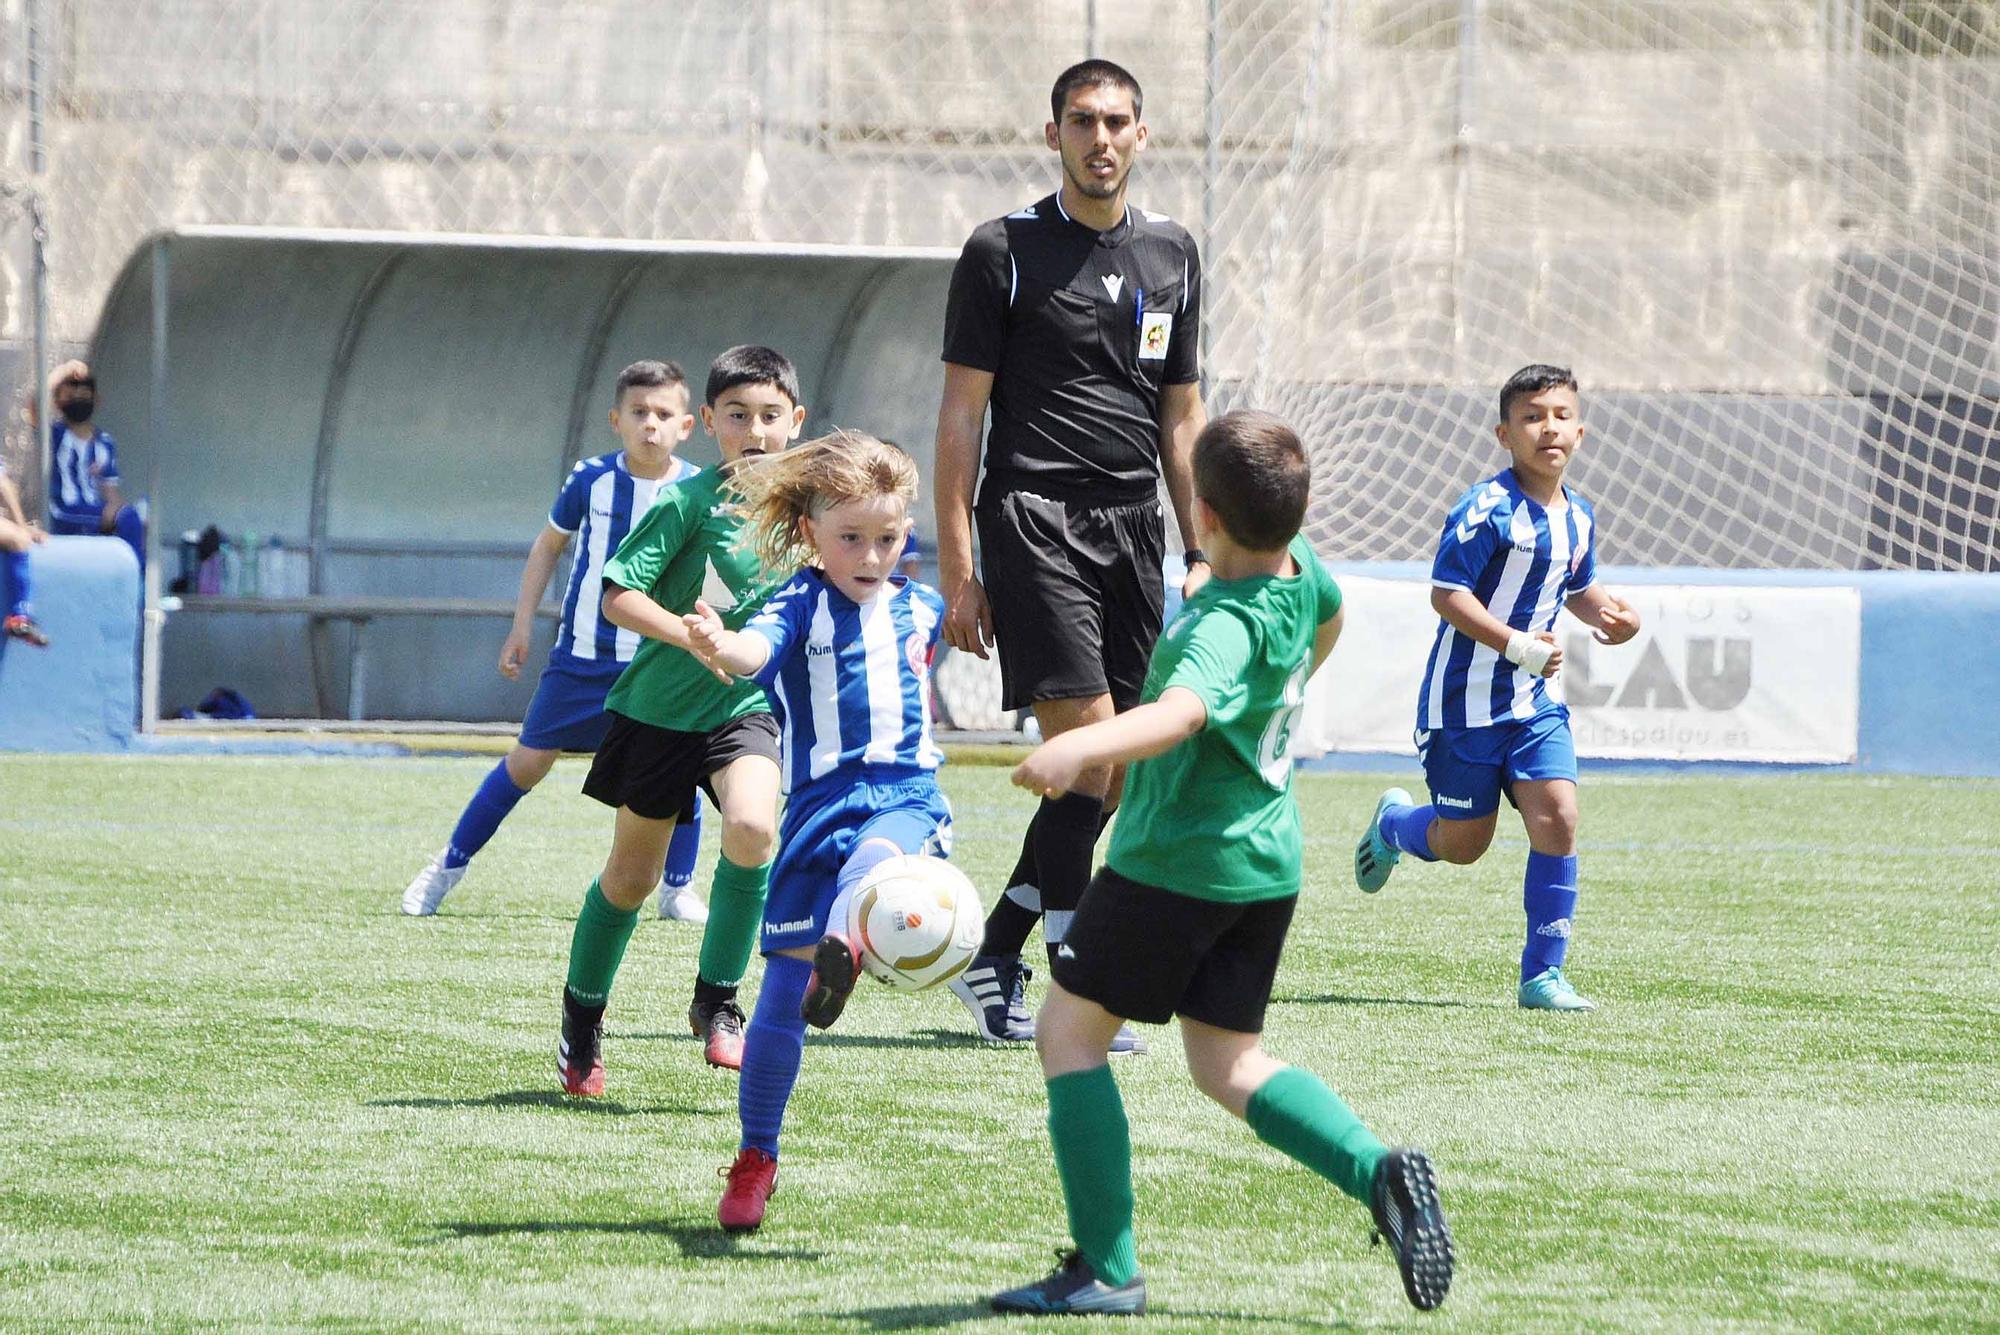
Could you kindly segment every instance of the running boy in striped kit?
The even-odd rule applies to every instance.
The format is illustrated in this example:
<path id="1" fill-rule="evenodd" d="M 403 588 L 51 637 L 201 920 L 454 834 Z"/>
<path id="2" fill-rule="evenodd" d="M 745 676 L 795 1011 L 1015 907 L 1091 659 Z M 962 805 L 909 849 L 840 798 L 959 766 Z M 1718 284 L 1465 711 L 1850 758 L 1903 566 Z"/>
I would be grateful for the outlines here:
<path id="1" fill-rule="evenodd" d="M 1583 436 L 1577 380 L 1568 368 L 1535 363 L 1518 370 L 1501 389 L 1496 435 L 1513 466 L 1464 492 L 1446 518 L 1433 568 L 1431 603 L 1441 618 L 1419 699 L 1415 740 L 1433 801 L 1420 807 L 1400 787 L 1386 790 L 1356 850 L 1355 877 L 1363 892 L 1378 892 L 1405 851 L 1425 861 L 1474 863 L 1492 842 L 1502 791 L 1521 813 L 1531 849 L 1523 885 L 1527 928 L 1516 999 L 1521 1008 L 1586 1012 L 1596 1005 L 1576 992 L 1562 972 L 1577 899 L 1577 767 L 1567 707 L 1549 695 L 1543 683 L 1559 671 L 1563 658 L 1552 631 L 1559 609 L 1567 607 L 1607 646 L 1628 642 L 1639 630 L 1638 613 L 1597 584 L 1596 525 L 1592 505 L 1562 481 Z"/>
<path id="2" fill-rule="evenodd" d="M 519 801 L 547 776 L 562 751 L 595 752 L 610 725 L 604 698 L 633 656 L 642 637 L 606 622 L 598 605 L 604 565 L 662 490 L 701 471 L 674 453 L 694 425 L 685 373 L 672 361 L 644 360 L 623 368 L 615 383 L 610 423 L 622 450 L 578 461 L 565 481 L 523 570 L 512 626 L 500 653 L 498 671 L 517 681 L 530 648 L 535 612 L 566 546 L 580 538 L 565 589 L 558 632 L 515 744 L 470 798 L 446 845 L 405 889 L 401 912 L 411 916 L 431 916 Z M 699 815 L 676 829 L 660 881 L 660 916 L 703 922 L 708 910 L 689 888 L 698 851 Z"/>

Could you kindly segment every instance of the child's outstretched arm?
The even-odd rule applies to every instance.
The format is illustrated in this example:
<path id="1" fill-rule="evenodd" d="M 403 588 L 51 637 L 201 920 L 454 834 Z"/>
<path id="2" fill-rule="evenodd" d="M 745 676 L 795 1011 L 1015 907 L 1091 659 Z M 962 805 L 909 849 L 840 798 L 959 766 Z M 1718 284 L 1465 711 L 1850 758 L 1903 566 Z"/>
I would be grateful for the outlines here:
<path id="1" fill-rule="evenodd" d="M 690 651 L 723 681 L 752 676 L 768 662 L 772 644 L 761 635 L 747 634 L 726 629 L 720 618 L 704 600 L 696 599 L 695 611 L 682 617 Z"/>
<path id="2" fill-rule="evenodd" d="M 1618 645 L 1630 640 L 1640 630 L 1640 615 L 1627 601 L 1603 589 L 1601 585 L 1594 584 L 1569 598 L 1565 604 L 1570 612 L 1592 628 L 1596 641 L 1608 645 Z"/>
<path id="3" fill-rule="evenodd" d="M 1432 608 L 1456 630 L 1538 676 L 1554 677 L 1562 665 L 1562 653 L 1551 633 L 1517 631 L 1488 611 L 1475 595 L 1467 589 L 1433 587 L 1431 597 Z"/>
<path id="4" fill-rule="evenodd" d="M 607 588 L 602 597 L 601 610 L 606 619 L 618 626 L 683 649 L 690 649 L 683 617 L 664 608 L 643 590 L 616 585 Z"/>
<path id="5" fill-rule="evenodd" d="M 1107 720 L 1063 733 L 1038 747 L 1013 770 L 1012 783 L 1044 796 L 1057 797 L 1068 791 L 1084 769 L 1124 764 L 1162 754 L 1202 729 L 1207 723 L 1207 707 L 1195 692 L 1178 686 L 1165 689 L 1157 699 Z"/>
<path id="6" fill-rule="evenodd" d="M 532 546 L 522 574 L 512 623 L 501 652 L 498 671 L 509 680 L 517 680 L 531 644 L 535 614 L 562 554 L 570 540 L 570 534 L 546 524 Z"/>

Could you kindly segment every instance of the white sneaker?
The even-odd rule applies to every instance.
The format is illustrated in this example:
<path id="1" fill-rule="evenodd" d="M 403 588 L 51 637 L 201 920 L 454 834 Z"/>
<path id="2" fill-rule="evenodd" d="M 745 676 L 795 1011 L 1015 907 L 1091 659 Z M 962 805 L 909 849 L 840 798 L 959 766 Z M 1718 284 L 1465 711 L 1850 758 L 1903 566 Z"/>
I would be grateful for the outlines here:
<path id="1" fill-rule="evenodd" d="M 700 924 L 707 921 L 709 914 L 707 906 L 689 886 L 670 887 L 662 883 L 659 894 L 658 913 L 660 918 Z"/>
<path id="2" fill-rule="evenodd" d="M 402 913 L 409 916 L 430 916 L 435 914 L 443 898 L 462 880 L 469 864 L 454 868 L 444 866 L 444 853 L 439 853 L 413 880 L 404 893 L 401 906 Z"/>

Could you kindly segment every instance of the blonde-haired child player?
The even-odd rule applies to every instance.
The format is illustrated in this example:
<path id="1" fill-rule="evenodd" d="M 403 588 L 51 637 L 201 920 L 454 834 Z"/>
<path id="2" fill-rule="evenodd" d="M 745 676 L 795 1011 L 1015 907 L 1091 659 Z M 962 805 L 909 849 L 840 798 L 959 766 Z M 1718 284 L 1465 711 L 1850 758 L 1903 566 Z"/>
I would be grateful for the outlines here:
<path id="1" fill-rule="evenodd" d="M 945 611 L 938 592 L 897 572 L 919 483 L 913 461 L 901 451 L 863 433 L 840 431 L 741 471 L 730 482 L 747 514 L 746 529 L 767 569 L 802 568 L 740 631 L 730 632 L 703 602 L 686 620 L 691 650 L 720 675 L 750 678 L 764 688 L 782 730 L 788 796 L 760 940 L 767 966 L 747 1034 L 739 1089 L 740 1143 L 717 1213 L 731 1233 L 757 1229 L 776 1184 L 778 1145 L 785 1107 L 801 1066 L 805 1025 L 826 1028 L 837 1019 L 858 976 L 858 958 L 844 932 L 846 895 L 883 859 L 908 853 L 948 854 L 951 813 L 934 775 L 943 757 L 931 733 L 929 664 Z"/>
<path id="2" fill-rule="evenodd" d="M 1129 1127 L 1107 1054 L 1125 1018 L 1158 1024 L 1179 1015 L 1188 1069 L 1198 1087 L 1273 1145 L 1360 1201 L 1392 1245 L 1408 1299 L 1421 1310 L 1441 1303 L 1451 1280 L 1454 1252 L 1429 1161 L 1418 1150 L 1388 1150 L 1319 1077 L 1268 1056 L 1258 1039 L 1301 881 L 1303 834 L 1292 790 L 1291 742 L 1310 672 L 1329 654 L 1341 629 L 1340 594 L 1299 532 L 1308 494 L 1309 464 L 1297 434 L 1270 413 L 1238 411 L 1209 422 L 1193 445 L 1193 525 L 1214 572 L 1167 628 L 1153 653 L 1139 705 L 1123 715 L 1061 734 L 1036 749 L 1014 770 L 1014 783 L 1044 797 L 1060 796 L 1091 766 L 1131 764 L 1105 864 L 1091 881 L 1052 965 L 1053 983 L 1036 1020 L 1035 1037 L 1049 1096 L 1048 1124 L 1076 1251 L 1049 1277 L 993 1297 L 999 1312 L 1070 1314 L 1141 1312 L 1147 1298 L 1135 1251 Z"/>

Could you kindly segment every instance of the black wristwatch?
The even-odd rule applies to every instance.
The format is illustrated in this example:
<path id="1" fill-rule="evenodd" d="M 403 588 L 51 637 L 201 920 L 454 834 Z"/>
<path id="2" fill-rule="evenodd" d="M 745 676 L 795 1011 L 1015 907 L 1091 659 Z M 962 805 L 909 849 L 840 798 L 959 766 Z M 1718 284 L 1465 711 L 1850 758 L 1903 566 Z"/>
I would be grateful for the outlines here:
<path id="1" fill-rule="evenodd" d="M 1190 567 L 1197 563 L 1206 565 L 1211 564 L 1204 551 L 1198 547 L 1185 549 L 1184 556 L 1184 565 Z"/>

